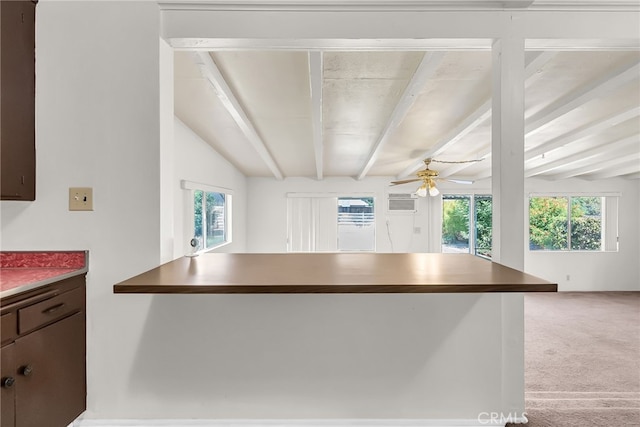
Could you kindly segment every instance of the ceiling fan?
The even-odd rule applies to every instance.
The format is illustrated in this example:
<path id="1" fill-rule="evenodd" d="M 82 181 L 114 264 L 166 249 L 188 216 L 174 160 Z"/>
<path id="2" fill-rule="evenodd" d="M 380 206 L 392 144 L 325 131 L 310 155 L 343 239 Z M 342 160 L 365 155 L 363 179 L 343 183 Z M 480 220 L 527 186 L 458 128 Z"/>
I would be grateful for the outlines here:
<path id="1" fill-rule="evenodd" d="M 439 173 L 435 170 L 429 169 L 429 167 L 432 162 L 456 164 L 461 163 L 473 163 L 483 160 L 479 159 L 462 161 L 446 161 L 430 158 L 426 158 L 424 161 L 426 168 L 417 172 L 416 173 L 417 178 L 398 181 L 394 181 L 389 185 L 398 185 L 413 182 L 422 181 L 422 185 L 417 189 L 415 195 L 422 197 L 426 197 L 428 193 L 431 196 L 438 196 L 440 193 L 436 186 L 436 181 L 446 181 L 461 184 L 472 184 L 474 181 L 443 178 L 439 178 Z"/>

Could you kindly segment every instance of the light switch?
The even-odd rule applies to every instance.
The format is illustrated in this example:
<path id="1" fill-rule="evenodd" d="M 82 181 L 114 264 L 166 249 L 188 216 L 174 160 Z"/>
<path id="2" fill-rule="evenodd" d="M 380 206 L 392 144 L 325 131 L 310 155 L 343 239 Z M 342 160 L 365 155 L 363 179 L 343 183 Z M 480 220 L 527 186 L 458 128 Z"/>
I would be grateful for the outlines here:
<path id="1" fill-rule="evenodd" d="M 93 211 L 93 192 L 92 188 L 88 187 L 70 187 L 69 190 L 69 211 Z"/>

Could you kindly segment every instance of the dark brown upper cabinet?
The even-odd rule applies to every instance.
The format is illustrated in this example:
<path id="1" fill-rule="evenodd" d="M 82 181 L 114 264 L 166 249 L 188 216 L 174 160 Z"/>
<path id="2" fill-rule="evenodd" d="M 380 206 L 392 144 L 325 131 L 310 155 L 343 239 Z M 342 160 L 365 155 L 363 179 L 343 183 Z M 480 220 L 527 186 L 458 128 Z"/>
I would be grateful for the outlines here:
<path id="1" fill-rule="evenodd" d="M 29 0 L 0 1 L 0 156 L 1 168 L 0 185 L 1 189 L 0 194 L 2 200 L 20 200 L 31 201 L 35 200 L 35 176 L 36 172 L 35 145 L 35 22 L 36 2 Z"/>

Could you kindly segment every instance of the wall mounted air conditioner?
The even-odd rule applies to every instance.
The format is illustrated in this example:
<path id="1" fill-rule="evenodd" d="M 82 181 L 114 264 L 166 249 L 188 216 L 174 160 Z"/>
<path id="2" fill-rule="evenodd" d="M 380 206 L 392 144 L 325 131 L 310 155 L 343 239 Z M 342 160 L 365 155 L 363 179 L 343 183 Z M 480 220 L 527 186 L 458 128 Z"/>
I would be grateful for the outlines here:
<path id="1" fill-rule="evenodd" d="M 410 193 L 388 193 L 388 213 L 415 213 L 417 210 L 417 195 Z"/>

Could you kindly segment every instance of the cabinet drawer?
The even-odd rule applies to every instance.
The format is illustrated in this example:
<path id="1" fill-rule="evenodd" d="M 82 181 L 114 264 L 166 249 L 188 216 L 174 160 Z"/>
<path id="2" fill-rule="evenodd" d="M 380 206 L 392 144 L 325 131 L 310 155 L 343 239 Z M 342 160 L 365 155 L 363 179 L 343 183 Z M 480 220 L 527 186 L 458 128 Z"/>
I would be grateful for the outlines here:
<path id="1" fill-rule="evenodd" d="M 17 324 L 15 312 L 11 312 L 0 316 L 1 334 L 1 345 L 12 341 L 16 337 L 17 333 Z"/>
<path id="2" fill-rule="evenodd" d="M 18 310 L 18 317 L 19 333 L 22 334 L 46 324 L 74 313 L 82 310 L 84 306 L 84 291 L 81 287 L 30 306 Z"/>

